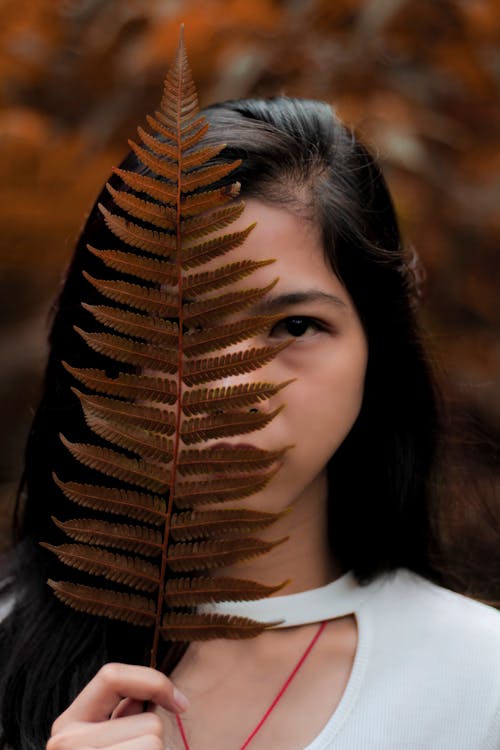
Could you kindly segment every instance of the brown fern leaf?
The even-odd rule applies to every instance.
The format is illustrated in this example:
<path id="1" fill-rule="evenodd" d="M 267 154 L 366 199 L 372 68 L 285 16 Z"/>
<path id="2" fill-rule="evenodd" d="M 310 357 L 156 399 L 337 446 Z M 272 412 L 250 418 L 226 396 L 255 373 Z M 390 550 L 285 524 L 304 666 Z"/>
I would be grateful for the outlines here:
<path id="1" fill-rule="evenodd" d="M 150 152 L 129 139 L 129 144 L 141 163 L 157 175 L 164 177 L 168 180 L 175 181 L 177 174 L 177 163 L 164 158 L 160 158 L 154 151 L 161 151 L 164 145 L 153 139 L 150 143 Z M 211 184 L 216 179 L 221 179 L 231 172 L 240 162 L 219 165 L 215 173 L 213 167 L 203 170 L 196 170 L 192 174 L 188 174 L 181 180 L 182 192 L 189 192 L 207 184 Z M 218 155 L 224 146 L 213 146 L 192 150 L 181 159 L 181 168 L 183 173 L 188 173 L 191 168 L 198 166 Z M 158 143 L 159 147 L 155 148 L 154 144 Z"/>
<path id="2" fill-rule="evenodd" d="M 275 261 L 260 261 L 242 260 L 218 268 L 210 271 L 201 272 L 187 275 L 183 287 L 186 300 L 190 300 L 204 293 L 209 292 L 243 279 L 258 269 Z"/>
<path id="3" fill-rule="evenodd" d="M 52 552 L 64 563 L 81 571 L 104 577 L 111 581 L 151 593 L 157 589 L 159 577 L 159 567 L 145 561 L 140 558 L 128 557 L 103 550 L 97 547 L 78 544 L 66 544 L 55 546 L 41 541 L 41 546 Z"/>
<path id="4" fill-rule="evenodd" d="M 192 168 L 211 160 L 218 156 L 225 147 L 225 144 L 220 144 L 216 146 L 206 146 L 189 150 L 183 149 L 183 155 L 181 159 L 181 167 L 183 172 L 189 172 Z M 233 163 L 230 172 L 234 169 Z M 197 171 L 195 174 L 199 174 Z"/>
<path id="5" fill-rule="evenodd" d="M 167 601 L 170 606 L 188 607 L 209 601 L 227 601 L 254 600 L 275 593 L 284 587 L 288 581 L 272 586 L 261 584 L 254 581 L 227 577 L 196 577 L 192 578 L 171 579 L 167 582 L 166 593 Z"/>
<path id="6" fill-rule="evenodd" d="M 233 616 L 229 617 L 216 614 L 203 615 L 175 614 L 169 614 L 164 617 L 161 630 L 162 637 L 169 641 L 183 641 L 188 640 L 193 641 L 206 640 L 215 638 L 238 639 L 256 637 L 266 630 L 276 626 L 280 622 L 258 623 L 247 618 Z"/>
<path id="7" fill-rule="evenodd" d="M 272 471 L 264 475 L 246 475 L 242 477 L 230 477 L 218 479 L 207 480 L 200 482 L 181 482 L 176 485 L 176 503 L 179 508 L 190 507 L 194 505 L 218 502 L 227 502 L 245 498 L 265 488 L 276 472 Z"/>
<path id="8" fill-rule="evenodd" d="M 175 264 L 168 262 L 130 252 L 124 252 L 116 250 L 99 250 L 87 244 L 87 249 L 97 257 L 101 259 L 105 265 L 124 274 L 137 277 L 142 280 L 156 283 L 165 286 L 167 285 L 172 286 L 177 282 L 177 270 Z"/>
<path id="9" fill-rule="evenodd" d="M 248 338 L 271 328 L 282 316 L 276 315 L 274 316 L 257 316 L 191 333 L 186 334 L 184 352 L 187 357 L 198 356 L 240 343 Z"/>
<path id="10" fill-rule="evenodd" d="M 189 217 L 197 215 L 220 206 L 225 205 L 239 195 L 240 187 L 240 183 L 235 183 L 231 186 L 228 186 L 209 191 L 183 196 L 179 206 L 182 217 Z"/>
<path id="11" fill-rule="evenodd" d="M 88 333 L 75 326 L 74 330 L 83 338 L 90 347 L 99 353 L 106 355 L 119 362 L 135 365 L 148 369 L 166 372 L 173 375 L 177 370 L 178 360 L 175 356 L 175 352 L 170 351 L 162 347 L 129 339 L 111 334 L 103 333 Z"/>
<path id="12" fill-rule="evenodd" d="M 141 199 L 131 193 L 114 189 L 108 182 L 106 187 L 116 205 L 130 215 L 161 229 L 169 230 L 171 232 L 175 232 L 176 228 L 176 216 L 171 207 L 166 207 L 154 202 Z"/>
<path id="13" fill-rule="evenodd" d="M 172 117 L 172 112 L 167 112 L 164 107 L 163 111 L 157 110 L 155 112 L 156 119 L 167 126 L 173 125 L 176 134 L 172 136 L 173 131 L 170 131 L 172 139 L 182 145 L 182 150 L 187 150 L 186 142 L 190 139 L 189 148 L 199 142 L 201 132 L 203 131 L 205 123 L 205 118 L 201 115 L 191 118 L 186 118 L 183 108 L 177 110 Z M 182 124 L 187 119 L 189 124 Z M 181 126 L 179 128 L 179 121 Z"/>
<path id="14" fill-rule="evenodd" d="M 126 399 L 130 401 L 143 402 L 154 402 L 171 405 L 177 402 L 177 385 L 175 381 L 161 376 L 155 376 L 122 374 L 115 378 L 109 378 L 103 370 L 89 368 L 85 369 L 74 368 L 62 361 L 63 366 L 82 384 L 93 390 L 107 395 Z"/>
<path id="15" fill-rule="evenodd" d="M 243 533 L 248 533 L 252 534 L 271 525 L 288 513 L 288 509 L 279 513 L 274 513 L 250 510 L 242 508 L 233 508 L 229 509 L 203 511 L 195 510 L 172 514 L 171 535 L 174 541 L 190 541 L 202 537 L 209 538 L 229 538 L 239 536 Z"/>
<path id="16" fill-rule="evenodd" d="M 156 463 L 161 463 L 167 466 L 171 463 L 173 455 L 173 447 L 172 442 L 164 437 L 143 429 L 136 429 L 132 427 L 124 427 L 117 423 L 112 424 L 105 419 L 101 419 L 93 415 L 84 408 L 85 420 L 90 429 L 99 436 L 116 446 L 137 454 L 140 458 L 149 459 Z"/>
<path id="17" fill-rule="evenodd" d="M 170 206 L 175 207 L 177 199 L 177 191 L 175 186 L 164 181 L 160 181 L 154 178 L 144 176 L 115 167 L 112 171 L 119 176 L 127 186 L 140 193 L 144 193 L 153 199 Z"/>
<path id="18" fill-rule="evenodd" d="M 168 566 L 175 571 L 207 570 L 229 565 L 261 555 L 286 541 L 288 536 L 271 542 L 249 537 L 237 539 L 187 543 L 175 543 L 170 546 L 167 561 Z"/>
<path id="19" fill-rule="evenodd" d="M 112 450 L 91 445 L 69 443 L 61 434 L 60 439 L 74 457 L 84 465 L 92 469 L 130 484 L 155 492 L 164 493 L 169 489 L 169 477 L 163 466 L 143 460 L 130 459 L 122 454 Z"/>
<path id="20" fill-rule="evenodd" d="M 133 425 L 163 435 L 172 435 L 175 427 L 174 418 L 171 411 L 151 406 L 147 406 L 140 404 L 129 405 L 124 400 L 113 399 L 103 396 L 90 396 L 82 393 L 75 388 L 71 390 L 77 395 L 87 412 L 108 420 L 110 424 L 117 424 Z"/>
<path id="21" fill-rule="evenodd" d="M 54 581 L 49 579 L 48 584 L 54 591 L 55 595 L 63 602 L 75 609 L 88 614 L 118 619 L 139 626 L 152 626 L 155 619 L 155 610 L 154 601 L 142 596 L 118 592 L 62 581 Z"/>
<path id="22" fill-rule="evenodd" d="M 175 163 L 178 155 L 177 148 L 167 141 L 159 140 L 156 136 L 149 133 L 141 127 L 139 125 L 137 132 L 142 143 L 158 156 L 165 157 Z M 160 127 L 156 132 L 161 133 L 162 125 L 149 116 L 147 118 L 152 129 L 156 129 L 155 127 L 156 123 Z M 167 131 L 168 133 L 167 138 L 171 137 L 171 131 Z"/>
<path id="23" fill-rule="evenodd" d="M 288 447 L 275 451 L 269 451 L 253 447 L 232 446 L 227 448 L 210 448 L 199 450 L 181 450 L 178 461 L 178 468 L 181 475 L 205 474 L 210 473 L 216 474 L 237 472 L 238 473 L 264 469 L 281 460 Z"/>
<path id="24" fill-rule="evenodd" d="M 100 207 L 102 219 L 115 238 L 117 248 L 88 248 L 109 279 L 83 273 L 106 303 L 82 304 L 94 323 L 92 333 L 76 327 L 86 347 L 111 361 L 114 378 L 103 369 L 64 367 L 88 392 L 73 389 L 81 404 L 83 417 L 97 444 L 76 443 L 61 437 L 72 459 L 103 479 L 98 485 L 53 479 L 68 502 L 90 510 L 89 518 L 73 518 L 74 513 L 59 513 L 53 524 L 72 541 L 58 546 L 43 543 L 77 579 L 51 583 L 57 596 L 72 607 L 93 614 L 151 627 L 151 667 L 156 665 L 160 637 L 185 640 L 220 637 L 251 637 L 266 628 L 247 619 L 175 611 L 226 598 L 253 599 L 279 590 L 250 580 L 197 576 L 196 571 L 210 571 L 266 553 L 285 540 L 265 541 L 252 536 L 283 516 L 240 508 L 198 510 L 200 506 L 240 500 L 262 490 L 278 470 L 287 449 L 268 451 L 247 446 L 189 449 L 184 446 L 219 438 L 253 433 L 268 424 L 283 408 L 279 403 L 266 410 L 248 408 L 276 396 L 288 383 L 244 383 L 222 388 L 216 383 L 221 378 L 244 375 L 262 368 L 289 343 L 255 346 L 257 340 L 278 318 L 252 314 L 252 309 L 274 286 L 277 279 L 263 287 L 235 288 L 231 287 L 273 261 L 227 260 L 228 254 L 244 242 L 253 226 L 231 232 L 227 229 L 242 213 L 238 184 L 219 185 L 241 162 L 223 159 L 224 144 L 214 145 L 204 140 L 208 125 L 198 108 L 197 96 L 181 39 L 177 55 L 165 82 L 161 110 L 147 120 L 150 130 L 138 129 L 139 142 L 130 144 L 141 164 L 141 174 L 120 168 L 113 169 L 123 188 L 107 185 L 110 205 Z M 98 576 L 111 582 L 106 588 L 81 585 L 81 576 Z M 176 583 L 176 571 L 196 573 Z M 133 592 L 150 592 L 151 599 Z"/>
<path id="25" fill-rule="evenodd" d="M 174 182 L 176 179 L 178 170 L 176 161 L 170 161 L 166 158 L 161 158 L 140 146 L 133 141 L 129 140 L 129 145 L 136 155 L 141 163 L 152 172 L 159 176 L 165 177 L 166 179 Z"/>
<path id="26" fill-rule="evenodd" d="M 170 256 L 175 249 L 176 245 L 176 237 L 166 232 L 160 232 L 157 230 L 149 230 L 113 214 L 109 211 L 100 203 L 99 208 L 104 217 L 108 228 L 119 238 L 131 246 L 152 254 Z"/>
<path id="27" fill-rule="evenodd" d="M 82 307 L 92 314 L 95 319 L 110 328 L 120 333 L 146 340 L 161 347 L 176 347 L 178 339 L 178 325 L 170 321 L 130 312 L 112 307 L 88 305 L 83 302 Z"/>
<path id="28" fill-rule="evenodd" d="M 100 487 L 72 482 L 63 483 L 54 473 L 53 476 L 54 481 L 68 499 L 80 506 L 103 512 L 126 516 L 131 519 L 146 522 L 159 526 L 165 523 L 166 507 L 165 499 L 161 497 L 118 488 Z"/>
<path id="29" fill-rule="evenodd" d="M 243 383 L 238 385 L 208 389 L 208 388 L 195 389 L 185 392 L 182 403 L 184 414 L 188 416 L 209 412 L 217 412 L 223 409 L 234 411 L 257 403 L 265 401 L 276 395 L 281 390 L 294 380 L 289 380 L 279 384 L 265 383 Z"/>
<path id="30" fill-rule="evenodd" d="M 187 247 L 182 259 L 182 269 L 187 270 L 204 264 L 211 260 L 224 254 L 242 244 L 247 237 L 254 226 L 253 224 L 244 230 L 239 231 L 209 240 L 206 240 L 193 246 Z"/>
<path id="31" fill-rule="evenodd" d="M 223 229 L 241 216 L 245 205 L 240 201 L 239 203 L 233 203 L 226 207 L 184 220 L 183 225 L 183 237 L 191 244 L 192 240 L 198 239 L 218 230 Z"/>
<path id="32" fill-rule="evenodd" d="M 167 140 L 160 140 L 153 134 L 149 133 L 139 126 L 137 130 L 140 140 L 158 155 L 162 155 L 174 161 L 178 158 L 178 149 L 170 142 L 173 138 L 174 134 L 165 128 L 160 122 L 150 115 L 146 115 L 146 119 L 151 129 Z M 209 130 L 207 125 L 206 130 Z"/>
<path id="33" fill-rule="evenodd" d="M 109 265 L 126 273 L 130 273 L 147 280 L 173 284 L 175 280 L 172 264 L 151 258 L 143 257 L 117 251 L 104 251 L 88 246 L 89 250 L 102 259 Z M 175 213 L 172 219 L 172 209 L 140 199 L 129 193 L 114 190 L 108 183 L 107 187 L 119 206 L 136 217 L 162 228 L 171 229 L 174 224 Z M 226 226 L 240 216 L 245 206 L 240 202 L 219 210 L 196 216 L 185 221 L 183 225 L 183 234 L 185 242 L 199 238 Z M 135 247 L 141 247 L 152 252 L 161 235 L 157 233 L 148 234 L 136 227 L 134 231 L 130 230 L 130 223 L 112 215 L 101 206 L 101 211 L 106 215 L 108 223 L 114 232 Z M 264 261 L 258 262 L 246 261 L 250 266 L 248 273 L 273 261 Z M 207 249 L 204 244 L 193 249 L 191 254 L 205 257 Z M 175 245 L 170 240 L 161 250 L 163 255 L 166 247 L 171 251 Z M 212 284 L 206 287 L 211 290 L 217 287 Z M 226 245 L 226 250 L 231 250 L 231 246 Z M 244 261 L 234 265 L 243 265 Z M 241 274 L 233 278 L 242 278 Z M 231 278 L 223 283 L 230 283 Z M 208 247 L 211 255 L 212 250 Z"/>
<path id="34" fill-rule="evenodd" d="M 114 547 L 152 557 L 160 555 L 162 547 L 162 536 L 158 530 L 147 527 L 114 523 L 93 519 L 73 519 L 63 522 L 52 516 L 53 522 L 68 536 L 78 542 L 84 542 L 91 545 L 101 545 L 107 547 Z"/>
<path id="35" fill-rule="evenodd" d="M 116 282 L 97 280 L 84 271 L 83 276 L 106 297 L 115 302 L 126 305 L 139 310 L 145 311 L 152 315 L 161 315 L 166 318 L 175 318 L 178 312 L 179 305 L 177 297 L 158 289 L 145 288 L 138 285 L 125 282 Z"/>
<path id="36" fill-rule="evenodd" d="M 261 347 L 235 353 L 222 355 L 214 358 L 190 360 L 186 364 L 184 372 L 184 382 L 189 386 L 197 385 L 235 375 L 242 375 L 258 369 L 271 360 L 280 352 L 289 345 L 290 341 L 286 340 L 277 345 Z"/>
<path id="37" fill-rule="evenodd" d="M 248 289 L 230 292 L 226 294 L 197 301 L 185 305 L 184 314 L 185 321 L 190 325 L 206 324 L 206 320 L 217 321 L 230 315 L 244 310 L 252 306 L 268 293 L 274 286 L 277 281 L 274 281 L 265 288 Z"/>
<path id="38" fill-rule="evenodd" d="M 176 135 L 173 131 L 169 130 L 157 119 L 147 114 L 146 119 L 151 128 L 151 129 L 168 140 L 176 141 Z M 206 133 L 208 129 L 208 123 L 205 122 L 191 137 L 184 137 L 182 142 L 184 150 L 187 150 L 201 139 Z M 176 160 L 178 153 L 177 149 L 173 146 L 171 144 L 156 140 L 155 143 L 161 143 L 165 150 L 165 155 Z"/>
<path id="39" fill-rule="evenodd" d="M 181 429 L 181 435 L 183 442 L 187 445 L 207 440 L 228 437 L 235 435 L 244 434 L 264 428 L 282 409 L 283 405 L 271 412 L 267 413 L 258 412 L 253 413 L 247 412 L 231 412 L 203 417 L 195 417 L 185 420 Z"/>
<path id="40" fill-rule="evenodd" d="M 200 117 L 196 88 L 191 74 L 183 41 L 183 27 L 181 27 L 180 38 L 177 54 L 165 79 L 161 104 L 161 111 L 156 113 L 158 118 L 168 126 L 172 123 L 174 128 L 174 136 L 178 136 L 178 129 L 182 134 L 204 124 L 204 118 Z"/>
<path id="41" fill-rule="evenodd" d="M 182 192 L 192 192 L 200 188 L 218 181 L 225 177 L 241 165 L 241 159 L 227 164 L 220 164 L 216 166 L 211 166 L 205 169 L 197 169 L 184 175 L 181 180 Z"/>

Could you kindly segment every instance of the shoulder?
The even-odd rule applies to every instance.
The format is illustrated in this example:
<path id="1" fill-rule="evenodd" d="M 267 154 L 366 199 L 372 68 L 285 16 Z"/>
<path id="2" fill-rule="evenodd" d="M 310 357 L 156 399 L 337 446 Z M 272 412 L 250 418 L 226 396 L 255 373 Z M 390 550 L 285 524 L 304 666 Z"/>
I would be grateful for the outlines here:
<path id="1" fill-rule="evenodd" d="M 500 612 L 494 608 L 471 598 L 438 585 L 409 570 L 402 568 L 378 579 L 380 584 L 379 590 L 380 595 L 387 603 L 391 602 L 403 615 L 404 608 L 409 608 L 412 613 L 424 605 L 426 619 L 432 621 L 436 627 L 442 626 L 452 630 L 459 629 L 463 632 L 464 628 L 480 629 L 485 632 L 491 632 L 494 639 L 500 641 Z"/>
<path id="2" fill-rule="evenodd" d="M 426 622 L 436 633 L 445 632 L 449 636 L 459 632 L 463 638 L 466 634 L 485 636 L 493 647 L 500 647 L 500 612 L 494 608 L 471 598 L 455 592 L 436 584 L 409 570 L 403 568 L 376 579 L 372 584 L 375 596 L 367 597 L 368 602 L 372 601 L 372 606 L 381 608 L 397 622 L 410 619 L 414 620 L 422 625 Z"/>
<path id="3" fill-rule="evenodd" d="M 373 595 L 366 597 L 366 606 L 372 610 L 374 624 L 378 623 L 378 630 L 383 626 L 388 640 L 414 650 L 422 659 L 427 654 L 430 661 L 437 658 L 436 667 L 452 669 L 453 665 L 459 665 L 461 673 L 480 674 L 491 679 L 500 695 L 500 612 L 489 606 L 440 586 L 406 569 L 400 569 L 392 573 L 382 576 L 373 582 Z"/>
<path id="4" fill-rule="evenodd" d="M 445 726 L 473 739 L 467 744 L 457 743 L 456 747 L 496 748 L 500 737 L 500 614 L 496 609 L 449 590 L 405 569 L 401 569 L 393 573 L 381 576 L 369 585 L 370 590 L 359 613 L 360 623 L 370 634 L 370 658 L 374 687 L 381 684 L 397 686 L 397 693 L 404 702 L 404 695 L 419 721 L 425 716 L 430 724 L 435 720 L 438 726 Z"/>
<path id="5" fill-rule="evenodd" d="M 360 643 L 364 642 L 366 676 L 364 686 L 365 706 L 375 720 L 387 710 L 387 704 L 399 707 L 388 721 L 395 721 L 393 730 L 397 735 L 398 727 L 410 727 L 414 741 L 413 747 L 490 750 L 499 747 L 500 735 L 500 613 L 493 608 L 437 585 L 404 568 L 389 574 L 381 575 L 369 584 L 357 613 Z"/>

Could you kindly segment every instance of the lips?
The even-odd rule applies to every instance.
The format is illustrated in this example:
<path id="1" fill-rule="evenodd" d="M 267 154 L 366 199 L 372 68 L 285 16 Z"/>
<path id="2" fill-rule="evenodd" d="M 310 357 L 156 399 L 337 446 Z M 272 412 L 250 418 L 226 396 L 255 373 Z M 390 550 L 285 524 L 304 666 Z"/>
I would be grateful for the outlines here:
<path id="1" fill-rule="evenodd" d="M 219 449 L 230 450 L 239 449 L 241 450 L 258 447 L 249 443 L 236 443 L 222 442 L 218 442 L 207 447 L 214 449 Z"/>

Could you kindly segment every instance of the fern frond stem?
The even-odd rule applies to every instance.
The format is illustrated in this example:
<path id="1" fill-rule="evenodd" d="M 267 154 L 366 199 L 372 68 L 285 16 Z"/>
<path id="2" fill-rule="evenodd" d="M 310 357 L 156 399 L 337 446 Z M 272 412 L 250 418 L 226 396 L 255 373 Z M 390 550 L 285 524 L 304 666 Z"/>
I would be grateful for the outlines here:
<path id="1" fill-rule="evenodd" d="M 177 279 L 179 307 L 178 312 L 178 385 L 176 411 L 176 424 L 175 428 L 170 488 L 164 529 L 158 591 L 158 597 L 153 642 L 151 652 L 150 667 L 157 668 L 157 655 L 165 596 L 165 584 L 167 553 L 175 493 L 176 479 L 181 429 L 183 390 L 183 305 L 182 301 L 183 281 L 183 271 L 181 254 L 182 246 L 181 225 L 182 161 L 181 105 L 183 90 L 183 80 L 186 72 L 184 68 L 182 56 L 182 35 L 177 56 L 177 107 L 176 116 L 177 166 L 176 227 L 176 253 Z"/>

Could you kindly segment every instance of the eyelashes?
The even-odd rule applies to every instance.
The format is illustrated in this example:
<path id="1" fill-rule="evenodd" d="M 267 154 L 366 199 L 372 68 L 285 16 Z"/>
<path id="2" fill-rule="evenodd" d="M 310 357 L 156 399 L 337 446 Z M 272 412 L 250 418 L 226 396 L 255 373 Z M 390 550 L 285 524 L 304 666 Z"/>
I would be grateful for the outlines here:
<path id="1" fill-rule="evenodd" d="M 307 316 L 289 316 L 275 324 L 269 333 L 269 337 L 274 338 L 286 338 L 290 337 L 297 338 L 308 338 L 319 332 L 324 331 L 325 327 L 315 319 Z"/>

